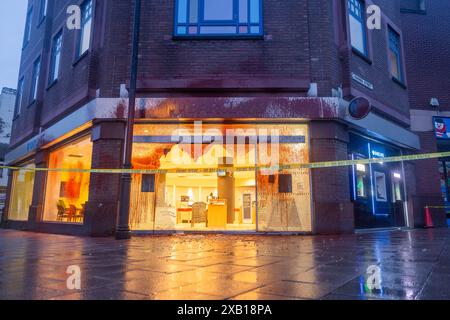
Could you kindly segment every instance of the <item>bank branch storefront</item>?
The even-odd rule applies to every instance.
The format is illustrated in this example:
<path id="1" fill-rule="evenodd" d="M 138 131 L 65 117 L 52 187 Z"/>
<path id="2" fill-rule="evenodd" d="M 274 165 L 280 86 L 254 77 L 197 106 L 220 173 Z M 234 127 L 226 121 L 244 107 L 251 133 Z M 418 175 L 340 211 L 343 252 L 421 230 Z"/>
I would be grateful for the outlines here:
<path id="1" fill-rule="evenodd" d="M 406 197 L 405 192 L 405 183 L 403 166 L 401 162 L 388 163 L 380 162 L 368 164 L 356 164 L 350 168 L 351 186 L 352 199 L 354 203 L 355 213 L 355 227 L 359 229 L 376 228 L 403 227 L 407 226 L 406 221 L 404 201 Z M 401 156 L 401 150 L 392 146 L 351 132 L 349 148 L 351 160 L 380 159 L 387 157 Z"/>
<path id="2" fill-rule="evenodd" d="M 376 139 L 358 129 L 362 125 L 374 132 L 381 127 L 388 131 L 392 143 L 396 136 L 407 137 L 414 148 L 417 136 L 374 115 L 353 124 L 343 111 L 343 102 L 337 99 L 303 98 L 299 97 L 205 98 L 143 98 L 138 101 L 138 116 L 135 120 L 132 153 L 132 168 L 139 171 L 132 174 L 128 220 L 130 229 L 136 233 L 162 233 L 185 232 L 332 234 L 351 233 L 354 229 L 408 226 L 407 205 L 408 197 L 405 186 L 407 179 L 402 163 L 375 163 L 312 169 L 299 166 L 286 170 L 283 165 L 380 158 L 401 155 L 404 149 L 382 139 Z M 116 169 L 122 167 L 126 117 L 126 99 L 99 99 L 92 101 L 22 144 L 14 147 L 7 155 L 7 163 L 20 169 L 11 170 L 6 213 L 2 219 L 2 227 L 52 233 L 97 236 L 113 235 L 117 226 L 121 180 L 120 172 L 93 172 L 89 169 Z"/>
<path id="3" fill-rule="evenodd" d="M 136 125 L 133 149 L 133 169 L 161 170 L 161 173 L 133 175 L 130 221 L 131 230 L 237 231 L 311 232 L 311 203 L 309 170 L 305 169 L 286 172 L 272 169 L 256 170 L 255 165 L 272 167 L 284 162 L 308 163 L 308 125 L 297 124 L 293 125 L 224 124 L 218 123 L 212 124 L 196 123 L 164 125 L 144 124 Z M 186 169 L 186 173 L 170 173 L 171 169 Z"/>

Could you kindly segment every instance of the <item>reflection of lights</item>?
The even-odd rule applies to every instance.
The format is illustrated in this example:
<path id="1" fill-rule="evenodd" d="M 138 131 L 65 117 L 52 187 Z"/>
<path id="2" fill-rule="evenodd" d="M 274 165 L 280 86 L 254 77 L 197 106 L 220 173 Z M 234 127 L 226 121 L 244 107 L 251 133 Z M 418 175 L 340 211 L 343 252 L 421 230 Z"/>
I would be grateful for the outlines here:
<path id="1" fill-rule="evenodd" d="M 401 174 L 396 172 L 393 173 L 394 178 L 399 179 L 401 179 Z"/>
<path id="2" fill-rule="evenodd" d="M 192 187 L 191 189 L 190 187 L 187 194 L 190 200 L 193 200 L 194 199 L 194 195 Z"/>
<path id="3" fill-rule="evenodd" d="M 366 170 L 366 166 L 363 164 L 357 164 L 356 167 L 357 171 L 362 172 L 364 172 L 365 174 Z"/>

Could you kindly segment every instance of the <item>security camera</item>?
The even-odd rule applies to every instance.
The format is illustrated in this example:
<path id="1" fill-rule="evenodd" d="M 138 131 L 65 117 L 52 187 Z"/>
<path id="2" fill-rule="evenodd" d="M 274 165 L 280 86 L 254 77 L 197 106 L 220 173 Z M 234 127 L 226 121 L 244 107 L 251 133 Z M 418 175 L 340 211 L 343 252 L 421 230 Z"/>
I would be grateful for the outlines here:
<path id="1" fill-rule="evenodd" d="M 430 102 L 430 106 L 437 108 L 440 106 L 439 100 L 436 98 L 432 98 Z"/>

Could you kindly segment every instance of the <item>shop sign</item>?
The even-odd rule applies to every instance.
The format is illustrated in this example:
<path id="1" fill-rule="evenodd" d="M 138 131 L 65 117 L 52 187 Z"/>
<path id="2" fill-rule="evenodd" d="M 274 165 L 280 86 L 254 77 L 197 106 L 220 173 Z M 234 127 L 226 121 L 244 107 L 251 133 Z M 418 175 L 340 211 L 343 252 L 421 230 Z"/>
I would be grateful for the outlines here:
<path id="1" fill-rule="evenodd" d="M 450 138 L 450 118 L 436 117 L 433 118 L 435 134 L 436 138 L 449 140 Z"/>
<path id="2" fill-rule="evenodd" d="M 374 85 L 370 82 L 366 80 L 360 76 L 354 73 L 352 73 L 352 79 L 363 86 L 371 90 L 374 90 Z"/>
<path id="3" fill-rule="evenodd" d="M 385 158 L 385 153 L 377 150 L 372 150 L 372 157 L 375 158 Z"/>

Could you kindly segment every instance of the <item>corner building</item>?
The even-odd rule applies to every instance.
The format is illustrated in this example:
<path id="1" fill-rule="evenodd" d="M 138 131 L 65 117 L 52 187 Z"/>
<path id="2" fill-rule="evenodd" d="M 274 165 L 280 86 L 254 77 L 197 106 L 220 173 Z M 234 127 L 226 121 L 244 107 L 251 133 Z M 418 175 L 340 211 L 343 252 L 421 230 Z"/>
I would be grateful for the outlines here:
<path id="1" fill-rule="evenodd" d="M 267 141 L 279 151 L 279 163 L 301 163 L 394 156 L 414 153 L 420 148 L 419 137 L 410 131 L 408 88 L 401 23 L 400 1 L 324 0 L 172 0 L 164 1 L 142 0 L 135 134 L 133 148 L 133 167 L 137 169 L 162 169 L 161 174 L 133 176 L 129 226 L 135 231 L 273 232 L 314 234 L 351 233 L 357 229 L 414 226 L 415 216 L 423 214 L 421 208 L 414 206 L 415 188 L 414 163 L 375 164 L 321 169 L 241 171 L 232 174 L 204 173 L 201 168 L 249 166 L 264 163 L 263 157 L 276 155 L 264 150 Z M 81 30 L 66 29 L 66 7 L 75 1 L 30 0 L 24 43 L 11 148 L 7 158 L 8 164 L 30 168 L 121 168 L 129 81 L 133 1 L 76 0 L 82 11 Z M 5 227 L 56 233 L 103 236 L 115 233 L 121 176 L 112 174 L 25 171 L 11 171 L 7 214 L 2 221 Z M 347 115 L 348 102 L 355 97 L 366 97 L 374 109 L 366 119 L 357 121 Z M 382 8 L 382 30 L 368 30 L 365 23 L 367 6 L 373 3 Z M 163 172 L 178 167 L 193 169 L 194 173 L 178 174 Z M 276 131 L 276 140 L 266 136 Z"/>

